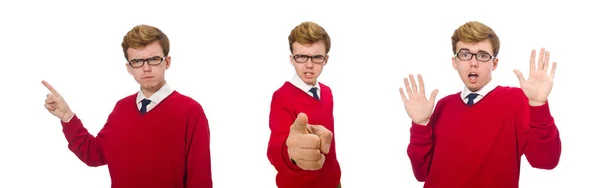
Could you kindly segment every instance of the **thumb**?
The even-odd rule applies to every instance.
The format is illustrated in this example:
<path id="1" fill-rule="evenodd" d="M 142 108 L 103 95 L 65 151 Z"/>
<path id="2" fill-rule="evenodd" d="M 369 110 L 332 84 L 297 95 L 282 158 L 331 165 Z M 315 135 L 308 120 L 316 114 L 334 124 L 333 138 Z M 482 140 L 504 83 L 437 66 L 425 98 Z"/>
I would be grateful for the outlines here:
<path id="1" fill-rule="evenodd" d="M 329 153 L 332 140 L 333 136 L 333 133 L 322 125 L 312 125 L 309 127 L 312 133 L 319 136 L 321 143 L 321 152 L 325 154 Z"/>
<path id="2" fill-rule="evenodd" d="M 290 133 L 303 134 L 308 134 L 307 125 L 308 120 L 307 115 L 303 113 L 299 113 L 295 121 L 291 126 L 290 129 Z"/>
<path id="3" fill-rule="evenodd" d="M 523 75 L 520 71 L 515 69 L 515 70 L 512 71 L 516 74 L 516 75 L 520 83 L 526 82 L 525 81 L 525 79 Z"/>
<path id="4" fill-rule="evenodd" d="M 440 90 L 436 89 L 430 94 L 430 99 L 429 100 L 433 102 L 434 102 L 437 95 L 439 91 Z"/>

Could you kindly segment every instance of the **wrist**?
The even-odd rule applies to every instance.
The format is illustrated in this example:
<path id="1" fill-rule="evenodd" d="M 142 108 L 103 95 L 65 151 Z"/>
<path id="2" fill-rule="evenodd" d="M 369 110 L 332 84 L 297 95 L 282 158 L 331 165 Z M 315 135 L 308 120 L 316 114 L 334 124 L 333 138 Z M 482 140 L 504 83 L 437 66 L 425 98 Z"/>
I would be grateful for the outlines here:
<path id="1" fill-rule="evenodd" d="M 427 119 L 426 120 L 418 122 L 415 122 L 415 124 L 422 125 L 422 126 L 426 126 L 429 122 L 431 120 Z"/>
<path id="2" fill-rule="evenodd" d="M 66 112 L 64 116 L 61 119 L 61 121 L 68 123 L 74 116 L 74 113 L 71 111 L 67 111 L 69 112 Z"/>
<path id="3" fill-rule="evenodd" d="M 529 100 L 529 105 L 532 106 L 541 106 L 545 104 L 547 102 L 545 101 L 539 101 Z"/>

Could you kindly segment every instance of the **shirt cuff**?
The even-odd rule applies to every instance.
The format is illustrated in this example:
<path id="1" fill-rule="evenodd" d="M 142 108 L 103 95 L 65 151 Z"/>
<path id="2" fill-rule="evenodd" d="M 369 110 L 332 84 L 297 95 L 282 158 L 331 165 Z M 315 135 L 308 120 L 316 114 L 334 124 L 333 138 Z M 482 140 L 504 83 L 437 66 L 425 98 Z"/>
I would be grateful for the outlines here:
<path id="1" fill-rule="evenodd" d="M 63 123 L 69 123 L 75 115 L 74 112 L 71 117 L 65 122 Z"/>
<path id="2" fill-rule="evenodd" d="M 413 122 L 412 123 L 412 127 L 411 125 L 410 131 L 412 134 L 425 135 L 430 135 L 432 130 L 430 125 L 420 125 Z"/>

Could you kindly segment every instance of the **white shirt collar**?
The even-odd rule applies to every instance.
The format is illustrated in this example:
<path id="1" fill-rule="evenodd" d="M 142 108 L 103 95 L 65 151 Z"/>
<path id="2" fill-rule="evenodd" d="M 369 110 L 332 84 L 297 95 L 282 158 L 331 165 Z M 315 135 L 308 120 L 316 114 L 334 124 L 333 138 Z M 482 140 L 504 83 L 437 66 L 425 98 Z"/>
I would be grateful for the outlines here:
<path id="1" fill-rule="evenodd" d="M 296 74 L 294 74 L 294 75 L 290 82 L 293 85 L 297 87 L 303 91 L 308 93 L 311 88 L 315 87 L 317 88 L 317 92 L 319 92 L 321 88 L 319 82 L 315 82 L 317 83 L 313 86 L 307 84 Z"/>
<path id="2" fill-rule="evenodd" d="M 157 104 L 159 103 L 172 93 L 173 91 L 166 82 L 165 85 L 160 88 L 160 89 L 147 99 L 151 100 L 153 104 L 154 103 Z M 145 97 L 140 88 L 140 90 L 137 95 L 136 102 L 136 104 L 140 103 Z"/>
<path id="3" fill-rule="evenodd" d="M 464 99 L 466 98 L 468 94 L 472 93 L 476 93 L 480 95 L 482 97 L 486 96 L 487 94 L 498 86 L 494 81 L 493 78 L 489 83 L 485 85 L 479 90 L 475 92 L 470 91 L 466 86 L 464 88 L 462 92 L 461 93 L 461 98 Z"/>

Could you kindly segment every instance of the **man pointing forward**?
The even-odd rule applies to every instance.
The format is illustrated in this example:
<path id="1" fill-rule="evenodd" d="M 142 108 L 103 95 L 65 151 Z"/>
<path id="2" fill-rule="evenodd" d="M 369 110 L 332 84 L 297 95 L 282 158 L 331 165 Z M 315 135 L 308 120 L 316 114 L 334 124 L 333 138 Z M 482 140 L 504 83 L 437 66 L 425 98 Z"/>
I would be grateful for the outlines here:
<path id="1" fill-rule="evenodd" d="M 269 125 L 271 132 L 268 147 L 267 155 L 270 162 L 277 171 L 276 184 L 278 188 L 333 188 L 340 187 L 341 171 L 336 157 L 334 132 L 333 101 L 333 96 L 330 88 L 317 80 L 328 60 L 331 43 L 329 36 L 322 27 L 313 22 L 303 22 L 292 30 L 288 38 L 289 45 L 291 53 L 289 59 L 296 73 L 291 80 L 286 82 L 273 93 L 270 112 Z"/>

